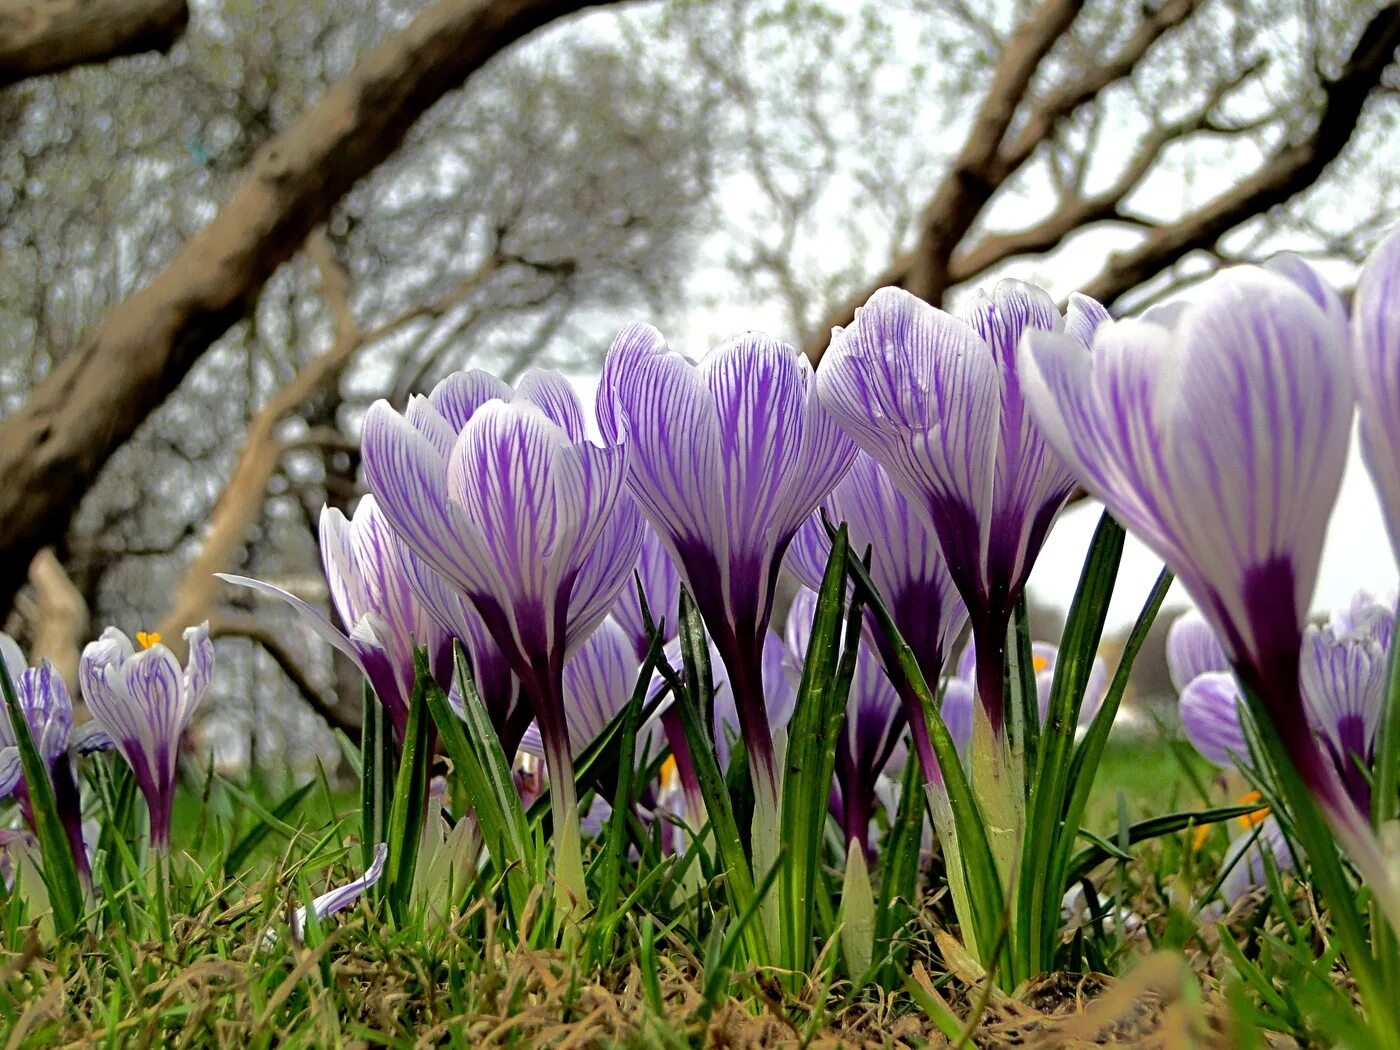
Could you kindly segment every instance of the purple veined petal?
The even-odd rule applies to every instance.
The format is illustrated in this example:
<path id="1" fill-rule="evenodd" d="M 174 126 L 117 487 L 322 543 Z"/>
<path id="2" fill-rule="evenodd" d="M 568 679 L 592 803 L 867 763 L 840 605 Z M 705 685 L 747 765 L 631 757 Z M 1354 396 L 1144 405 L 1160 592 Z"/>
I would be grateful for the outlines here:
<path id="1" fill-rule="evenodd" d="M 156 756 L 162 746 L 176 740 L 183 726 L 182 714 L 183 700 L 183 671 L 172 653 L 164 645 L 156 644 L 135 655 L 122 666 L 122 691 L 136 704 L 139 717 L 145 720 L 141 741 L 149 755 Z M 172 748 L 168 757 L 172 775 L 175 756 Z"/>
<path id="2" fill-rule="evenodd" d="M 1382 597 L 1363 589 L 1355 594 L 1345 610 L 1335 610 L 1329 618 L 1329 626 L 1336 631 L 1367 638 L 1388 653 L 1391 647 L 1395 632 L 1396 618 L 1396 598 L 1394 594 Z"/>
<path id="3" fill-rule="evenodd" d="M 1197 751 L 1210 762 L 1223 768 L 1233 768 L 1249 763 L 1249 750 L 1240 719 L 1240 707 L 1243 701 L 1238 683 L 1233 675 L 1225 672 L 1207 672 L 1190 681 L 1181 694 L 1179 712 L 1185 734 Z"/>
<path id="4" fill-rule="evenodd" d="M 28 666 L 22 651 L 16 642 L 8 635 L 0 631 L 0 659 L 13 683 Z"/>
<path id="5" fill-rule="evenodd" d="M 84 756 L 113 749 L 115 744 L 106 728 L 94 720 L 75 727 L 69 735 L 69 751 L 78 755 Z"/>
<path id="6" fill-rule="evenodd" d="M 477 410 L 491 400 L 512 401 L 516 395 L 508 384 L 494 375 L 479 369 L 470 369 L 452 373 L 439 382 L 428 396 L 428 401 L 436 412 L 447 424 L 454 436 L 462 431 Z"/>
<path id="7" fill-rule="evenodd" d="M 204 699 L 212 682 L 215 659 L 214 647 L 209 635 L 208 621 L 204 621 L 200 625 L 186 628 L 182 635 L 189 653 L 183 681 L 184 697 L 181 714 L 182 722 L 187 725 L 194 711 Z"/>
<path id="8" fill-rule="evenodd" d="M 535 405 L 553 422 L 567 434 L 570 441 L 576 444 L 586 442 L 587 436 L 582 408 L 577 393 L 567 379 L 558 371 L 539 369 L 531 369 L 522 376 L 514 392 L 515 399 L 526 401 Z"/>
<path id="9" fill-rule="evenodd" d="M 1311 722 L 1327 743 L 1344 782 L 1359 790 L 1366 787 L 1355 765 L 1356 759 L 1370 767 L 1385 701 L 1388 653 L 1366 635 L 1339 631 L 1332 627 L 1309 627 L 1304 634 L 1300 672 L 1301 689 Z M 1364 793 L 1369 800 L 1369 788 Z"/>
<path id="10" fill-rule="evenodd" d="M 1169 386 L 1177 352 L 1169 329 L 1145 322 L 1128 320 L 1101 324 L 1096 331 L 1092 353 L 1066 334 L 1028 331 L 1018 353 L 1018 366 L 1025 398 L 1042 431 L 1090 493 L 1107 505 L 1114 515 L 1168 561 L 1179 566 L 1184 560 L 1164 518 L 1164 508 L 1176 495 L 1159 438 L 1164 428 L 1162 390 Z"/>
<path id="11" fill-rule="evenodd" d="M 542 760 L 545 756 L 543 740 L 538 722 L 531 722 L 522 737 L 518 747 L 519 751 Z"/>
<path id="12" fill-rule="evenodd" d="M 695 366 L 668 348 L 659 332 L 647 324 L 632 324 L 622 330 L 612 344 L 602 372 L 597 401 L 598 424 L 606 441 L 628 445 L 628 487 L 694 593 L 725 593 L 729 539 L 724 517 L 721 440 L 718 414 L 714 399 Z M 722 579 L 697 579 L 693 552 L 710 551 Z"/>
<path id="13" fill-rule="evenodd" d="M 296 612 L 300 620 L 323 640 L 348 657 L 363 674 L 367 674 L 359 652 L 350 642 L 346 635 L 334 626 L 325 615 L 302 599 L 281 588 L 241 575 L 222 573 L 215 573 L 216 577 L 227 583 L 252 590 L 260 594 L 283 601 Z M 85 694 L 91 691 L 88 682 L 84 679 L 83 686 Z"/>
<path id="14" fill-rule="evenodd" d="M 981 587 L 990 517 L 977 511 L 992 505 L 1001 385 L 994 360 L 974 328 L 901 290 L 879 289 L 857 313 L 852 325 L 835 333 L 817 376 L 818 398 L 859 446 L 884 467 L 912 501 L 926 509 L 942 537 L 951 572 L 965 595 Z"/>
<path id="15" fill-rule="evenodd" d="M 1236 628 L 1252 661 L 1258 663 L 1279 643 L 1262 633 L 1273 629 L 1257 621 L 1253 609 L 1259 602 L 1292 600 L 1296 626 L 1303 622 L 1314 589 L 1323 540 L 1346 462 L 1355 394 L 1344 331 L 1290 281 L 1256 268 L 1239 267 L 1209 280 L 1175 332 L 1182 357 L 1168 423 L 1175 490 L 1193 499 L 1163 506 L 1181 547 L 1191 553 L 1192 573 L 1218 596 L 1202 610 L 1216 603 Z M 1292 594 L 1246 594 L 1250 575 L 1287 564 Z"/>
<path id="16" fill-rule="evenodd" d="M 679 630 L 679 609 L 680 577 L 671 557 L 651 526 L 644 526 L 641 547 L 635 567 L 654 624 L 664 629 L 663 643 L 675 637 Z M 636 580 L 630 578 L 623 586 L 610 614 L 629 634 L 637 657 L 642 659 L 651 645 L 637 592 Z"/>
<path id="17" fill-rule="evenodd" d="M 969 638 L 960 655 L 956 665 L 956 677 L 970 683 L 975 680 L 976 658 L 975 642 Z"/>
<path id="18" fill-rule="evenodd" d="M 37 667 L 26 669 L 15 682 L 16 696 L 30 726 L 32 740 L 41 757 L 50 765 L 67 750 L 73 715 L 72 704 L 64 681 L 51 662 L 45 658 Z"/>
<path id="19" fill-rule="evenodd" d="M 1068 305 L 1064 318 L 1064 333 L 1080 342 L 1086 349 L 1093 345 L 1094 335 L 1101 324 L 1112 320 L 1111 316 L 1106 308 L 1096 300 L 1079 293 L 1072 293 L 1069 297 Z"/>
<path id="20" fill-rule="evenodd" d="M 421 395 L 412 395 L 408 400 L 402 417 L 437 453 L 444 462 L 449 457 L 459 432 L 441 415 L 428 398 Z"/>
<path id="21" fill-rule="evenodd" d="M 1305 292 L 1339 329 L 1345 329 L 1349 323 L 1346 308 L 1336 290 L 1314 267 L 1297 254 L 1290 252 L 1284 252 L 1275 255 L 1264 264 L 1264 269 L 1286 278 Z"/>
<path id="22" fill-rule="evenodd" d="M 940 713 L 957 749 L 964 757 L 971 742 L 972 735 L 974 706 L 976 701 L 974 688 L 970 680 L 957 677 L 951 677 L 945 680 Z"/>
<path id="23" fill-rule="evenodd" d="M 436 570 L 469 595 L 502 593 L 505 589 L 478 525 L 469 519 L 460 504 L 449 498 L 447 484 L 448 460 L 403 417 L 382 400 L 371 405 L 362 428 L 362 456 L 366 481 L 393 530 Z"/>
<path id="24" fill-rule="evenodd" d="M 387 843 L 378 843 L 375 848 L 371 865 L 360 878 L 314 898 L 309 907 L 311 913 L 320 921 L 352 905 L 367 890 L 377 883 L 382 875 L 387 857 Z M 298 944 L 302 942 L 308 911 L 308 907 L 304 906 L 295 910 L 292 917 L 291 930 L 293 940 Z M 260 945 L 260 951 L 267 951 L 276 945 L 278 938 L 276 932 L 270 928 L 264 932 Z"/>
<path id="25" fill-rule="evenodd" d="M 368 591 L 365 574 L 361 571 L 356 552 L 356 539 L 351 521 L 337 508 L 323 506 L 319 520 L 319 541 L 324 572 L 332 604 L 346 625 L 352 625 L 375 605 Z M 363 500 L 368 500 L 373 508 L 373 498 L 371 494 L 362 500 L 360 514 L 366 513 Z"/>
<path id="26" fill-rule="evenodd" d="M 577 447 L 591 471 L 589 505 L 583 513 L 592 516 L 597 527 L 585 531 L 575 550 L 587 550 L 577 568 L 569 597 L 566 651 L 572 652 L 618 604 L 620 595 L 636 587 L 631 573 L 637 563 L 646 526 L 637 504 L 623 487 L 625 461 L 620 458 L 621 448 L 604 450 L 581 444 Z"/>
<path id="27" fill-rule="evenodd" d="M 1179 694 L 1190 681 L 1202 674 L 1213 672 L 1228 672 L 1231 664 L 1213 629 L 1197 611 L 1191 610 L 1179 616 L 1168 631 L 1166 642 L 1166 655 L 1169 673 L 1173 686 Z"/>
<path id="28" fill-rule="evenodd" d="M 1276 818 L 1270 815 L 1256 829 L 1250 829 L 1234 838 L 1222 862 L 1222 868 L 1227 872 L 1221 884 L 1220 895 L 1228 908 L 1250 891 L 1267 884 L 1267 874 L 1264 858 L 1266 852 L 1281 873 L 1295 870 L 1296 862 L 1292 851 Z"/>
<path id="29" fill-rule="evenodd" d="M 1362 269 L 1353 302 L 1352 321 L 1352 351 L 1359 386 L 1361 452 L 1379 496 L 1394 551 L 1400 558 L 1400 431 L 1395 422 L 1400 419 L 1400 229 L 1390 233 L 1370 255 Z"/>
<path id="30" fill-rule="evenodd" d="M 1023 332 L 1029 328 L 1053 331 L 1063 329 L 1063 322 L 1054 300 L 1041 288 L 1019 280 L 1007 279 L 998 282 L 990 296 L 981 290 L 974 292 L 958 315 L 978 333 L 1006 370 L 1014 369 L 1015 354 Z"/>
<path id="31" fill-rule="evenodd" d="M 18 749 L 15 745 L 0 746 L 0 798 L 5 798 L 12 795 L 23 779 L 22 766 Z"/>
<path id="32" fill-rule="evenodd" d="M 564 700 L 571 744 L 575 758 L 595 740 L 627 705 L 638 676 L 639 665 L 626 632 L 612 619 L 603 621 L 567 662 L 564 669 Z"/>
<path id="33" fill-rule="evenodd" d="M 466 518 L 479 529 L 482 543 L 481 556 L 490 558 L 500 587 L 491 590 L 504 607 L 521 609 L 540 603 L 557 588 L 555 547 L 572 543 L 581 525 L 581 509 L 576 502 L 561 500 L 557 487 L 556 466 L 572 451 L 566 435 L 532 404 L 492 401 L 478 410 L 460 435 L 448 463 L 446 485 L 450 500 L 462 506 Z M 516 638 L 523 651 L 549 643 L 547 635 L 533 638 Z M 532 625 L 537 630 L 553 629 L 542 622 Z"/>

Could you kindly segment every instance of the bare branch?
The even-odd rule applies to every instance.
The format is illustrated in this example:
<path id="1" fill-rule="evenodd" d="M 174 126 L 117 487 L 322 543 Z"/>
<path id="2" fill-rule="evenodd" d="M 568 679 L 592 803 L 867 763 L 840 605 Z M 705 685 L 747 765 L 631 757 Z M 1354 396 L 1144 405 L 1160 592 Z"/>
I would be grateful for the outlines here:
<path id="1" fill-rule="evenodd" d="M 182 36 L 190 16 L 185 0 L 0 0 L 0 88 L 24 79 L 77 66 L 150 51 L 166 51 Z"/>
<path id="2" fill-rule="evenodd" d="M 244 638 L 257 644 L 274 660 L 308 705 L 333 728 L 340 729 L 355 743 L 359 742 L 360 727 L 333 701 L 327 698 L 307 676 L 302 668 L 301 654 L 293 653 L 279 633 L 253 616 L 219 613 L 209 617 L 210 636 L 214 638 L 225 637 Z"/>
<path id="3" fill-rule="evenodd" d="M 1186 216 L 1153 232 L 1136 249 L 1113 256 L 1103 271 L 1084 289 L 1085 293 L 1109 304 L 1194 250 L 1211 249 L 1221 237 L 1251 217 L 1285 201 L 1311 186 L 1344 148 L 1354 132 L 1367 99 L 1393 61 L 1400 42 L 1400 3 L 1392 3 L 1378 11 L 1364 28 L 1338 77 L 1322 82 L 1325 101 L 1313 132 L 1300 141 L 1282 144 L 1255 174 Z"/>
<path id="4" fill-rule="evenodd" d="M 116 306 L 34 391 L 27 403 L 0 424 L 0 539 L 0 608 L 8 604 L 34 551 L 65 531 L 83 494 L 112 453 L 174 389 L 204 351 L 248 310 L 272 272 L 295 252 L 350 188 L 394 151 L 419 115 L 493 56 L 539 26 L 589 5 L 583 0 L 439 0 L 375 50 L 303 116 L 259 151 L 245 177 L 213 221 L 188 242 L 156 280 Z"/>

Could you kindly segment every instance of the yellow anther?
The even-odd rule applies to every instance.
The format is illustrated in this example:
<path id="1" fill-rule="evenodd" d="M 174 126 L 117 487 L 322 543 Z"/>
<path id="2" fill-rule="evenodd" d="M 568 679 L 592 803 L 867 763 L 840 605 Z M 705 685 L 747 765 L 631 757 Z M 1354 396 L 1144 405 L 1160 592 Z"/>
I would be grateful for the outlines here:
<path id="1" fill-rule="evenodd" d="M 1247 829 L 1255 827 L 1264 821 L 1269 814 L 1269 809 L 1267 805 L 1237 818 L 1242 827 Z M 1258 790 L 1249 792 L 1240 798 L 1239 803 L 1243 805 L 1263 801 L 1263 795 Z"/>
<path id="2" fill-rule="evenodd" d="M 663 763 L 660 772 L 660 777 L 663 787 L 670 788 L 674 786 L 678 779 L 678 769 L 676 761 L 673 756 L 668 756 Z"/>
<path id="3" fill-rule="evenodd" d="M 144 650 L 161 643 L 162 639 L 162 634 L 155 632 L 150 632 L 138 631 L 135 636 L 138 645 Z"/>
<path id="4" fill-rule="evenodd" d="M 1039 673 L 1045 671 L 1049 666 L 1049 659 L 1043 655 L 1037 654 L 1033 656 L 1033 668 L 1035 673 Z"/>

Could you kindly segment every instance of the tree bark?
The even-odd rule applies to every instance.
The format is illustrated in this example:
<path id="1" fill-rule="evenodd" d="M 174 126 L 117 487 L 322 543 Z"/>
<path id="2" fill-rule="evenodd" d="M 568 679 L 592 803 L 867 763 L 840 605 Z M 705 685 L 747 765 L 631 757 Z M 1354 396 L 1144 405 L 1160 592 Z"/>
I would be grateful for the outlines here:
<path id="1" fill-rule="evenodd" d="M 166 51 L 184 34 L 189 14 L 185 0 L 0 0 L 0 88 L 27 78 L 113 58 L 150 51 Z"/>
<path id="2" fill-rule="evenodd" d="M 376 48 L 294 124 L 260 149 L 243 179 L 213 221 L 182 248 L 164 272 L 115 307 L 32 393 L 27 403 L 1 423 L 0 427 L 0 609 L 8 608 L 33 553 L 65 533 L 80 500 L 109 457 L 178 385 L 202 353 L 249 311 L 267 280 L 298 248 L 356 182 L 392 154 L 415 121 L 439 99 L 501 51 L 540 26 L 593 4 L 586 0 L 439 0 L 400 32 Z"/>

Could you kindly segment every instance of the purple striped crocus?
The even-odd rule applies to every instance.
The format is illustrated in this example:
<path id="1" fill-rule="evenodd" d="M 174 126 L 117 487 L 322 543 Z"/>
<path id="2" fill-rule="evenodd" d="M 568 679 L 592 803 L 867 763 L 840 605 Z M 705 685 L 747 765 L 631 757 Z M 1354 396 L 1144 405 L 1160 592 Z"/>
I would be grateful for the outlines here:
<path id="1" fill-rule="evenodd" d="M 90 867 L 83 838 L 80 793 L 70 760 L 70 748 L 76 751 L 77 734 L 73 732 L 73 707 L 65 682 L 50 661 L 42 660 L 37 667 L 28 667 L 19 646 L 7 635 L 0 632 L 0 658 L 13 685 L 18 706 L 28 725 L 32 741 L 49 774 L 60 819 L 64 826 L 79 874 L 85 883 L 90 880 Z M 4 698 L 0 694 L 0 798 L 14 796 L 27 826 L 34 829 L 34 816 L 30 794 L 23 776 L 17 741 Z"/>
<path id="2" fill-rule="evenodd" d="M 493 376 L 474 370 L 450 375 L 426 397 L 414 397 L 402 415 L 380 400 L 367 412 L 361 441 L 365 478 L 388 522 L 410 550 L 472 606 L 520 682 L 521 693 L 539 723 L 551 779 L 555 827 L 560 836 L 557 874 L 560 893 L 584 899 L 574 778 L 563 681 L 566 661 L 603 620 L 628 582 L 640 550 L 643 521 L 624 490 L 628 449 L 596 447 L 587 440 L 576 394 L 561 375 L 530 371 L 514 390 Z"/>
<path id="3" fill-rule="evenodd" d="M 654 625 L 661 630 L 663 643 L 671 641 L 679 634 L 679 614 L 680 578 L 675 566 L 655 530 L 649 526 L 645 528 L 641 549 L 635 569 Z M 622 590 L 610 616 L 625 630 L 638 660 L 644 659 L 651 644 L 635 581 L 630 581 Z"/>
<path id="4" fill-rule="evenodd" d="M 1020 349 L 1020 368 L 1028 402 L 1039 425 L 1090 492 L 1173 568 L 1214 630 L 1240 680 L 1258 697 L 1300 776 L 1353 857 L 1386 896 L 1389 881 L 1366 816 L 1359 811 L 1311 728 L 1300 680 L 1304 620 L 1318 571 L 1322 542 L 1345 464 L 1355 396 L 1347 336 L 1338 316 L 1299 282 L 1261 268 L 1239 267 L 1209 280 L 1169 328 L 1146 321 L 1126 321 L 1100 326 L 1090 350 L 1062 334 L 1030 331 Z"/>
<path id="5" fill-rule="evenodd" d="M 819 589 L 832 546 L 821 513 L 834 524 L 846 523 L 851 550 L 860 557 L 868 547 L 871 553 L 870 578 L 888 607 L 897 630 L 912 651 L 928 684 L 937 684 L 949 649 L 967 621 L 966 608 L 957 593 L 931 521 L 898 489 L 885 469 L 865 452 L 858 453 L 850 470 L 797 533 L 788 560 L 788 566 L 808 588 Z M 866 628 L 891 681 L 896 683 L 925 781 L 941 783 L 921 704 L 899 670 L 892 642 L 867 616 Z"/>
<path id="6" fill-rule="evenodd" d="M 352 660 L 372 686 L 391 723 L 396 741 L 402 745 L 414 680 L 414 646 L 426 646 L 434 678 L 446 689 L 452 688 L 452 640 L 458 637 L 470 655 L 483 697 L 504 739 L 514 696 L 514 679 L 480 620 L 430 569 L 416 561 L 389 527 L 373 495 L 365 495 L 348 520 L 338 508 L 323 507 L 319 526 L 322 561 L 332 604 L 348 632 L 339 631 L 319 610 L 281 588 L 242 576 L 219 574 L 223 580 L 282 600 L 292 607 L 306 625 Z"/>
<path id="7" fill-rule="evenodd" d="M 1400 227 L 1383 239 L 1364 264 L 1357 284 L 1352 313 L 1352 343 L 1360 406 L 1360 435 L 1362 456 L 1377 489 L 1395 553 L 1400 558 L 1400 422 L 1400 331 Z"/>
<path id="8" fill-rule="evenodd" d="M 1026 330 L 1053 331 L 1082 347 L 1107 315 L 1102 305 L 1075 295 L 1065 318 L 1043 290 L 1017 281 L 1001 281 L 990 296 L 979 293 L 959 317 L 938 309 L 897 288 L 883 288 L 859 309 L 851 326 L 836 330 L 816 379 L 821 400 L 859 446 L 881 465 L 932 524 L 969 615 L 980 658 L 977 670 L 978 697 L 995 736 L 1000 739 L 1005 719 L 1003 689 L 1006 637 L 1014 606 L 1058 512 L 1076 486 L 1074 477 L 1029 415 L 1015 366 L 1016 347 Z"/>
<path id="9" fill-rule="evenodd" d="M 181 736 L 211 685 L 215 654 L 206 623 L 183 631 L 190 657 L 184 668 L 157 635 L 137 634 L 142 650 L 136 651 L 130 639 L 117 628 L 108 627 L 99 639 L 83 648 L 79 670 L 83 693 L 91 712 L 131 767 L 136 782 L 148 805 L 152 849 L 167 853 Z"/>
<path id="10" fill-rule="evenodd" d="M 750 762 L 760 814 L 776 809 L 779 776 L 762 688 L 763 653 L 780 565 L 796 530 L 850 466 L 855 449 L 816 400 L 811 365 L 797 349 L 758 334 L 747 334 L 715 349 L 697 365 L 669 349 L 659 332 L 647 324 L 632 324 L 615 338 L 602 371 L 597 406 L 600 428 L 607 442 L 628 448 L 628 486 L 678 568 L 724 664 Z"/>

